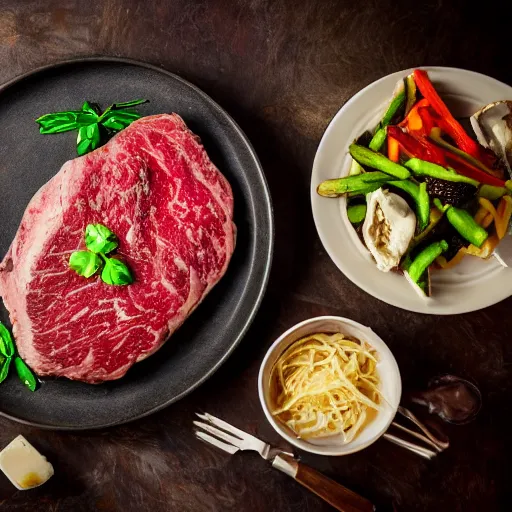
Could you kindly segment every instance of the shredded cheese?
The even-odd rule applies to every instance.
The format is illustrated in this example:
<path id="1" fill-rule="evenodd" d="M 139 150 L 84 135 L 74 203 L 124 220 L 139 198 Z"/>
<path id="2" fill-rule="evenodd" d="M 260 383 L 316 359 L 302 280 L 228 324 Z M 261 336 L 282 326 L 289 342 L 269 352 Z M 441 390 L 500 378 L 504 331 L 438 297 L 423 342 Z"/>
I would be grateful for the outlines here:
<path id="1" fill-rule="evenodd" d="M 379 377 L 376 369 L 377 361 L 375 350 L 366 342 L 347 338 L 342 333 L 328 334 L 319 333 L 304 337 L 291 345 L 279 358 L 272 370 L 271 377 L 275 408 L 272 412 L 299 437 L 307 439 L 341 434 L 345 443 L 350 442 L 372 417 L 372 411 L 378 411 L 383 397 L 379 389 Z"/>

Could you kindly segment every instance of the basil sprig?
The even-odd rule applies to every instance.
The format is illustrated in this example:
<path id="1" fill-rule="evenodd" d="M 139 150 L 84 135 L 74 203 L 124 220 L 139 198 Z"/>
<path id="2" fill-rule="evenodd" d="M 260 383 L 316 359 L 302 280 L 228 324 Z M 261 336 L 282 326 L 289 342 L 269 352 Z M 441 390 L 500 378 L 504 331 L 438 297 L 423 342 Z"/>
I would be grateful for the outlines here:
<path id="1" fill-rule="evenodd" d="M 52 134 L 75 130 L 78 130 L 77 143 L 77 155 L 83 155 L 99 147 L 105 135 L 110 135 L 125 128 L 134 121 L 142 116 L 133 110 L 126 110 L 147 102 L 144 98 L 131 101 L 111 104 L 102 114 L 99 105 L 85 101 L 80 110 L 76 110 L 52 113 L 41 116 L 35 121 L 40 125 L 40 134 Z"/>
<path id="2" fill-rule="evenodd" d="M 7 358 L 12 358 L 15 353 L 15 346 L 11 335 L 9 331 L 1 321 L 0 324 L 0 354 Z"/>
<path id="3" fill-rule="evenodd" d="M 7 378 L 10 367 L 11 362 L 11 358 L 7 358 L 1 354 L 0 359 L 0 383 L 4 381 Z"/>
<path id="4" fill-rule="evenodd" d="M 98 123 L 93 123 L 88 125 L 80 127 L 78 131 L 77 142 L 77 154 L 81 156 L 92 150 L 96 149 L 100 145 L 101 137 L 99 125 Z"/>
<path id="5" fill-rule="evenodd" d="M 69 267 L 80 275 L 87 278 L 95 275 L 102 267 L 101 278 L 106 284 L 119 286 L 126 285 L 133 283 L 133 277 L 128 267 L 120 260 L 116 258 L 106 256 L 118 247 L 118 240 L 115 234 L 102 224 L 90 224 L 86 226 L 85 235 L 85 243 L 88 251 L 76 251 L 71 254 L 69 261 Z"/>
<path id="6" fill-rule="evenodd" d="M 6 379 L 8 375 L 12 360 L 14 359 L 14 364 L 20 379 L 31 391 L 35 391 L 37 387 L 37 380 L 33 373 L 23 360 L 17 354 L 14 342 L 9 331 L 1 321 L 0 323 L 0 383 Z"/>
<path id="7" fill-rule="evenodd" d="M 133 278 L 127 266 L 121 261 L 115 258 L 105 258 L 105 265 L 101 274 L 101 278 L 106 284 L 113 285 L 127 285 L 133 283 Z"/>
<path id="8" fill-rule="evenodd" d="M 85 241 L 87 249 L 97 254 L 102 253 L 109 253 L 118 247 L 118 241 L 116 235 L 105 226 L 101 224 L 90 224 L 86 226 L 85 235 Z"/>
<path id="9" fill-rule="evenodd" d="M 17 355 L 14 360 L 15 367 L 17 371 L 18 375 L 20 379 L 31 391 L 35 391 L 37 386 L 37 380 L 34 375 L 30 369 L 22 359 Z"/>
<path id="10" fill-rule="evenodd" d="M 82 276 L 88 278 L 94 275 L 99 270 L 102 265 L 102 261 L 100 257 L 96 254 L 88 251 L 77 251 L 72 253 L 69 260 L 69 267 Z"/>

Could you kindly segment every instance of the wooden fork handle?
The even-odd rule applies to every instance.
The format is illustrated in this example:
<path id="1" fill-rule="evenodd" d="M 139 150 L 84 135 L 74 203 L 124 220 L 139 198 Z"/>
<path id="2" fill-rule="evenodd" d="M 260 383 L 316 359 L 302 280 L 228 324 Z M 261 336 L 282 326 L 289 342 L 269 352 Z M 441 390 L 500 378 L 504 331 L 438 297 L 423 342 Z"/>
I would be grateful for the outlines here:
<path id="1" fill-rule="evenodd" d="M 281 454 L 276 456 L 272 464 L 273 467 L 289 475 L 302 485 L 326 501 L 336 509 L 342 512 L 372 512 L 376 509 L 371 502 L 308 466 L 299 462 L 289 455 Z"/>

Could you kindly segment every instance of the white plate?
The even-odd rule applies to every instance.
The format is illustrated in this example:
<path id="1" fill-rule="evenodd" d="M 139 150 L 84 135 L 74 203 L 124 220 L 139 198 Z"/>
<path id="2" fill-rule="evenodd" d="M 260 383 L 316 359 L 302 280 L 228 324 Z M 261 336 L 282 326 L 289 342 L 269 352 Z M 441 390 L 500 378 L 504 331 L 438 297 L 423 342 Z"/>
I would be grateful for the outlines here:
<path id="1" fill-rule="evenodd" d="M 317 185 L 325 180 L 348 175 L 351 158 L 348 152 L 348 145 L 367 129 L 373 129 L 380 119 L 388 103 L 397 81 L 414 70 L 410 69 L 389 75 L 371 84 L 352 97 L 339 111 L 329 125 L 321 141 L 314 161 L 311 185 L 311 197 L 313 216 L 319 236 L 327 252 L 341 271 L 358 286 L 373 296 L 389 304 L 408 310 L 428 314 L 458 314 L 481 309 L 494 304 L 512 295 L 512 269 L 502 267 L 495 258 L 484 260 L 468 256 L 456 268 L 432 273 L 432 297 L 428 299 L 421 298 L 404 277 L 392 272 L 384 273 L 377 269 L 369 253 L 359 239 L 347 218 L 345 198 L 333 199 L 320 197 L 316 192 Z M 512 99 L 512 87 L 482 74 L 454 68 L 428 67 L 427 71 L 437 90 L 456 117 L 468 117 L 483 106 L 497 100 Z"/>

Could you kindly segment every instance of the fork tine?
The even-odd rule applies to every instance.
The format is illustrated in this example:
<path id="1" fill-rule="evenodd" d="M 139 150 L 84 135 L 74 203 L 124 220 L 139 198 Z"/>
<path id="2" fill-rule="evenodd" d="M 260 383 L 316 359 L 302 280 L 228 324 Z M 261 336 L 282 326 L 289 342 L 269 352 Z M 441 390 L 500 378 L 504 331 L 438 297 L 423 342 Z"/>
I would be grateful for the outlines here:
<path id="1" fill-rule="evenodd" d="M 203 432 L 196 431 L 195 433 L 196 437 L 226 452 L 231 454 L 235 454 L 239 449 L 238 447 L 225 443 Z"/>
<path id="2" fill-rule="evenodd" d="M 391 425 L 394 427 L 399 429 L 416 438 L 421 440 L 425 443 L 432 447 L 439 452 L 441 452 L 444 450 L 442 448 L 425 436 L 417 432 L 411 430 L 403 426 L 398 423 L 393 421 Z"/>
<path id="3" fill-rule="evenodd" d="M 223 440 L 241 449 L 242 440 L 227 433 L 215 427 L 205 423 L 197 421 L 193 421 L 194 425 L 208 432 L 214 436 Z"/>
<path id="4" fill-rule="evenodd" d="M 204 420 L 238 437 L 242 440 L 253 439 L 260 441 L 253 436 L 241 430 L 218 418 L 207 413 L 203 414 L 195 413 L 199 418 Z"/>
<path id="5" fill-rule="evenodd" d="M 449 442 L 440 440 L 409 410 L 403 406 L 399 406 L 398 411 L 401 415 L 413 422 L 428 438 L 441 449 L 441 451 L 449 447 Z"/>

